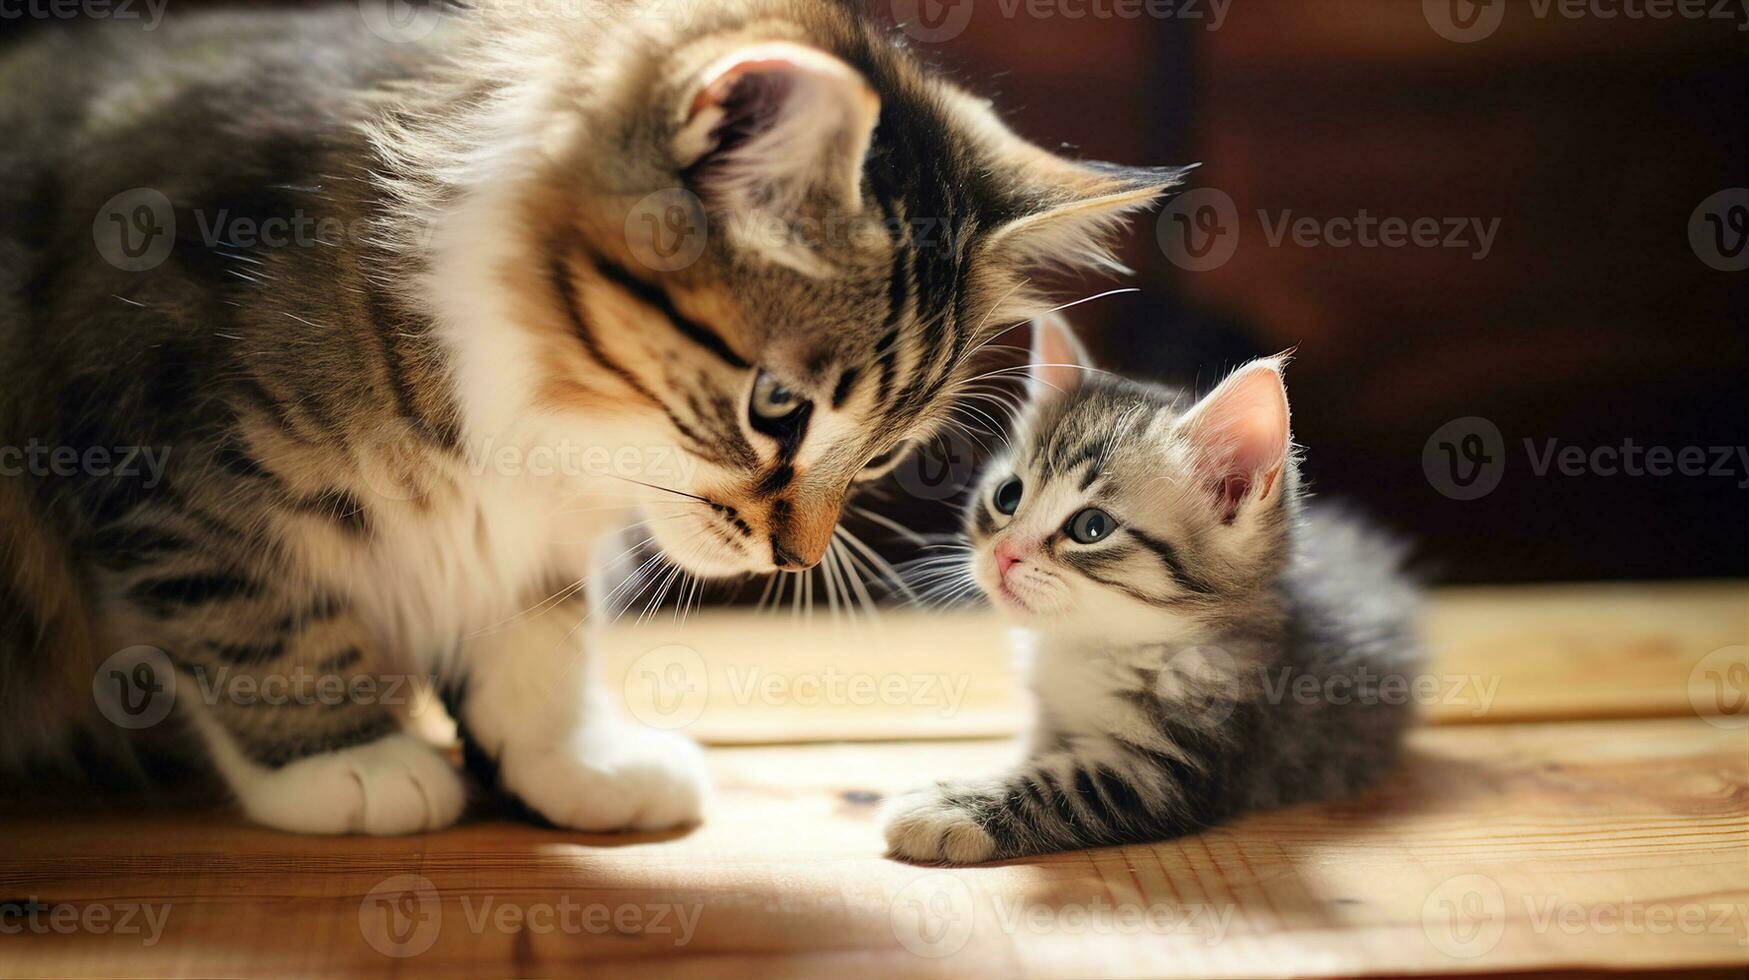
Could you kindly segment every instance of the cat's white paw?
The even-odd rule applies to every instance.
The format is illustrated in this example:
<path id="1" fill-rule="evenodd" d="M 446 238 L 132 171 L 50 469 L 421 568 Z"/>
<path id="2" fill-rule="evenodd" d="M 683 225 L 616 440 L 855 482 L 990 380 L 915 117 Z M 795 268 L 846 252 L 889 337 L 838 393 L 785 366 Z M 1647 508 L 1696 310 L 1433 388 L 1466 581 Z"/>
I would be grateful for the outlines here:
<path id="1" fill-rule="evenodd" d="M 275 770 L 259 770 L 234 785 L 240 802 L 249 818 L 268 826 L 297 833 L 399 835 L 445 828 L 456 822 L 465 807 L 466 795 L 460 776 L 438 750 L 421 739 L 403 733 L 366 744 L 302 759 Z"/>
<path id="2" fill-rule="evenodd" d="M 996 843 L 993 837 L 980 826 L 971 812 L 948 801 L 938 787 L 912 792 L 892 799 L 883 810 L 884 830 L 890 856 L 922 863 L 953 864 L 976 864 L 990 860 L 996 853 Z"/>
<path id="3" fill-rule="evenodd" d="M 590 832 L 665 830 L 698 822 L 701 816 L 709 784 L 703 752 L 694 742 L 673 733 L 616 724 L 603 731 L 598 729 L 561 744 L 544 748 L 512 747 L 502 761 L 501 775 L 508 790 L 556 826 Z"/>

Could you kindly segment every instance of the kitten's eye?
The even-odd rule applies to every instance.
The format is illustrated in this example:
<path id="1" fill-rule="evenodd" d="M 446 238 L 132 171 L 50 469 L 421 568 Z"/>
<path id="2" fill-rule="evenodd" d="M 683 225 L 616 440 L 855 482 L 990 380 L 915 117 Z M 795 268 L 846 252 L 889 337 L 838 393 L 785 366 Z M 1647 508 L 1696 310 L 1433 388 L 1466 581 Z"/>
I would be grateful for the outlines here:
<path id="1" fill-rule="evenodd" d="M 1012 477 L 996 488 L 993 502 L 996 510 L 1003 515 L 1013 515 L 1017 510 L 1022 500 L 1024 489 L 1022 481 L 1016 477 Z"/>
<path id="2" fill-rule="evenodd" d="M 756 379 L 749 408 L 751 417 L 756 421 L 774 422 L 786 419 L 796 414 L 806 402 L 768 373 L 761 371 Z"/>
<path id="3" fill-rule="evenodd" d="M 1089 508 L 1081 511 L 1072 517 L 1066 526 L 1066 530 L 1071 539 L 1082 544 L 1093 544 L 1107 539 L 1117 528 L 1117 522 L 1102 510 Z"/>

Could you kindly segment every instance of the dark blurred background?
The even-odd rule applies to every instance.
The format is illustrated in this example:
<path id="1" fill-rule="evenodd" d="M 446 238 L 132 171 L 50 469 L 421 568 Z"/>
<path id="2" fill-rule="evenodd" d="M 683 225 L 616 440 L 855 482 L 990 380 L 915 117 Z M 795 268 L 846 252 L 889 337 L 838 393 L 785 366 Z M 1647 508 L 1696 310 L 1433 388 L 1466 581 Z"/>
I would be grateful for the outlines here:
<path id="1" fill-rule="evenodd" d="M 1690 224 L 1702 202 L 1726 189 L 1749 187 L 1745 166 L 1749 49 L 1743 5 L 1704 4 L 1732 19 L 1571 17 L 1529 0 L 1233 0 L 1218 23 L 1213 0 L 1173 5 L 1175 16 L 1122 18 L 1123 1 L 1030 5 L 977 0 L 959 35 L 928 47 L 965 82 L 998 98 L 1020 130 L 1039 141 L 1065 141 L 1085 156 L 1126 162 L 1201 163 L 1192 184 L 1232 198 L 1238 229 L 1220 221 L 1232 258 L 1197 272 L 1167 258 L 1152 220 L 1138 228 L 1126 253 L 1144 293 L 1091 303 L 1074 314 L 1107 367 L 1206 387 L 1243 358 L 1298 348 L 1289 377 L 1297 434 L 1318 493 L 1359 503 L 1417 541 L 1421 566 L 1437 580 L 1462 582 L 1723 576 L 1749 573 L 1749 464 L 1734 448 L 1749 445 L 1749 273 L 1716 271 L 1691 243 Z M 1270 244 L 1281 218 L 1355 218 L 1499 220 L 1491 251 L 1478 260 L 1479 235 L 1460 248 Z M 1722 476 L 1536 475 L 1551 438 L 1561 447 L 1731 447 L 1731 474 Z M 1482 428 L 1499 485 L 1476 500 L 1455 499 L 1486 488 L 1454 485 L 1443 443 L 1456 444 L 1461 478 L 1469 476 L 1468 436 L 1480 417 L 1500 431 L 1498 443 Z M 1727 250 L 1749 214 L 1749 190 L 1723 203 Z M 952 3 L 918 8 L 925 37 L 952 31 Z M 1601 0 L 1600 12 L 1646 6 Z"/>
<path id="2" fill-rule="evenodd" d="M 1426 0 L 868 0 L 904 28 L 912 44 L 975 90 L 996 98 L 1021 133 L 1090 158 L 1153 164 L 1199 162 L 1191 205 L 1139 223 L 1125 251 L 1141 293 L 1092 302 L 1074 314 L 1104 366 L 1205 388 L 1245 358 L 1297 348 L 1290 378 L 1296 430 L 1316 492 L 1361 505 L 1417 542 L 1420 567 L 1440 582 L 1743 576 L 1749 564 L 1749 460 L 1744 381 L 1749 377 L 1748 273 L 1712 267 L 1749 264 L 1749 189 L 1745 167 L 1749 53 L 1743 4 L 1682 0 L 1666 19 L 1628 15 L 1659 8 L 1642 0 Z M 1559 448 L 1692 447 L 1728 449 L 1729 475 L 1536 474 L 1551 441 Z M 936 460 L 925 458 L 888 490 L 881 508 L 924 530 L 953 526 Z M 1440 245 L 1337 246 L 1331 220 L 1437 219 Z M 1315 220 L 1310 239 L 1270 241 L 1281 221 Z M 233 3 L 170 0 L 170 16 Z M 1064 283 L 1065 298 L 1103 291 L 1111 282 Z M 1444 247 L 1450 221 L 1464 222 L 1464 242 Z M 1487 249 L 1473 222 L 1496 229 Z M 31 21 L 0 23 L 15 38 Z"/>

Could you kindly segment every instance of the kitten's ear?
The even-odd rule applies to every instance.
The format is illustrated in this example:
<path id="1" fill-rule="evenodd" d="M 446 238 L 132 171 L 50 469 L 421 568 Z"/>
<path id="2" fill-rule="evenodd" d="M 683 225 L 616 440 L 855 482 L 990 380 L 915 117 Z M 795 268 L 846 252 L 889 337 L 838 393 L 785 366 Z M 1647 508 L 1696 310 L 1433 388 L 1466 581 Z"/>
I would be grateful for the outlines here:
<path id="1" fill-rule="evenodd" d="M 694 188 L 714 207 L 741 214 L 756 210 L 779 215 L 795 215 L 803 201 L 817 194 L 841 214 L 861 212 L 863 166 L 880 113 L 881 99 L 862 75 L 840 59 L 808 45 L 777 41 L 741 48 L 709 64 L 697 79 L 683 107 L 684 122 L 675 142 L 677 157 Z"/>
<path id="2" fill-rule="evenodd" d="M 1032 321 L 1033 334 L 1028 377 L 1028 393 L 1031 401 L 1037 403 L 1073 391 L 1080 386 L 1092 361 L 1074 333 L 1066 317 L 1057 312 Z"/>
<path id="3" fill-rule="evenodd" d="M 1264 500 L 1279 491 L 1291 444 L 1290 409 L 1283 376 L 1285 357 L 1254 361 L 1234 373 L 1178 423 L 1188 441 L 1198 475 L 1211 494 L 1223 521 L 1231 523 L 1248 500 Z"/>

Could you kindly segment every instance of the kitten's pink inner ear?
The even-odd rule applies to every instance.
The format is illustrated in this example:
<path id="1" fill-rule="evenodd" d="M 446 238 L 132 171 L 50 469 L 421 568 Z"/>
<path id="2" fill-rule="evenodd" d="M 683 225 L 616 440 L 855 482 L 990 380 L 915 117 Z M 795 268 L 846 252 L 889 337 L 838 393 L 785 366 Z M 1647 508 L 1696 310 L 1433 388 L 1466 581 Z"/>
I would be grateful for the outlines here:
<path id="1" fill-rule="evenodd" d="M 1209 395 L 1193 412 L 1188 422 L 1190 441 L 1197 465 L 1213 490 L 1224 520 L 1231 521 L 1249 497 L 1266 498 L 1275 488 L 1287 458 L 1290 440 L 1290 412 L 1280 360 L 1254 362 L 1236 373 Z"/>
<path id="2" fill-rule="evenodd" d="M 1034 321 L 1030 367 L 1031 393 L 1035 400 L 1073 391 L 1079 387 L 1091 365 L 1091 361 L 1066 319 L 1059 313 Z"/>

